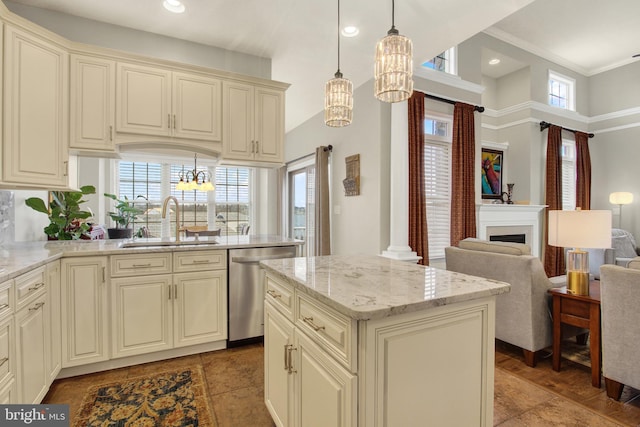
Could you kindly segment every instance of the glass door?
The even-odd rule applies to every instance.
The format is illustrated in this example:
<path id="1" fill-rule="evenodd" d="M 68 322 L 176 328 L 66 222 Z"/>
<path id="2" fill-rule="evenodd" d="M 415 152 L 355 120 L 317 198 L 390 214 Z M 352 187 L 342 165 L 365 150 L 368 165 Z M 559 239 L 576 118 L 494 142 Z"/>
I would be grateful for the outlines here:
<path id="1" fill-rule="evenodd" d="M 302 249 L 302 256 L 313 256 L 314 252 L 315 206 L 314 208 L 315 192 L 315 166 L 309 166 L 298 169 L 289 172 L 289 233 L 292 238 L 306 241 Z"/>

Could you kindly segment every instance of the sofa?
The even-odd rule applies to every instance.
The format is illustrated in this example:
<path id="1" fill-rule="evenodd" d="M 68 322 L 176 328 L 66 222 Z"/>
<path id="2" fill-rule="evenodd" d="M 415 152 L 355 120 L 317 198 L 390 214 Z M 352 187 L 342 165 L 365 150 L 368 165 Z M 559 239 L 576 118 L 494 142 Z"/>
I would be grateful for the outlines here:
<path id="1" fill-rule="evenodd" d="M 611 248 L 601 249 L 586 249 L 589 254 L 589 261 L 590 273 L 595 279 L 600 280 L 600 266 L 607 264 L 614 264 L 626 267 L 629 262 L 640 254 L 640 250 L 637 246 L 634 236 L 626 230 L 612 228 Z"/>
<path id="2" fill-rule="evenodd" d="M 612 265 L 604 265 L 601 269 L 601 333 L 602 355 L 602 369 L 607 395 L 612 399 L 620 400 L 624 385 L 640 390 L 640 363 L 638 363 L 640 352 L 640 311 L 638 307 L 640 303 L 640 257 L 636 257 L 627 263 L 627 267 Z"/>
<path id="3" fill-rule="evenodd" d="M 496 338 L 521 348 L 523 352 L 525 363 L 532 368 L 536 365 L 541 350 L 552 345 L 552 322 L 550 312 L 550 298 L 547 292 L 548 288 L 564 286 L 565 276 L 549 279 L 546 275 L 540 259 L 531 255 L 530 247 L 524 244 L 500 242 L 492 242 L 471 238 L 460 241 L 458 247 L 445 247 L 446 269 L 452 271 L 493 279 L 511 284 L 511 289 L 509 293 L 496 296 Z M 563 331 L 563 336 L 574 336 L 571 330 Z"/>

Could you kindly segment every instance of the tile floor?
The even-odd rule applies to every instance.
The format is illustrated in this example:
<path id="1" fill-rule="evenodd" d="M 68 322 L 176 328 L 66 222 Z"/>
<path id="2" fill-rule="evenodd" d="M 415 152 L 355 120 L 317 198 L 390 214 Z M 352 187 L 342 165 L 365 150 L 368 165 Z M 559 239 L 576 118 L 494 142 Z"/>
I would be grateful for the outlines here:
<path id="1" fill-rule="evenodd" d="M 551 370 L 550 361 L 543 359 L 536 368 L 529 368 L 522 362 L 519 351 L 498 344 L 496 355 L 494 426 L 592 426 L 640 426 L 640 392 L 626 387 L 621 404 L 607 398 L 603 387 L 599 390 L 590 386 L 589 368 L 565 361 L 561 372 L 557 373 Z M 168 360 L 55 381 L 45 399 L 44 403 L 68 403 L 72 418 L 80 406 L 86 388 L 93 384 L 143 375 L 156 370 L 198 364 L 202 366 L 205 373 L 208 390 L 217 422 L 220 427 L 234 427 L 238 426 L 269 427 L 273 424 L 263 402 L 263 348 L 260 343 L 248 346 Z"/>

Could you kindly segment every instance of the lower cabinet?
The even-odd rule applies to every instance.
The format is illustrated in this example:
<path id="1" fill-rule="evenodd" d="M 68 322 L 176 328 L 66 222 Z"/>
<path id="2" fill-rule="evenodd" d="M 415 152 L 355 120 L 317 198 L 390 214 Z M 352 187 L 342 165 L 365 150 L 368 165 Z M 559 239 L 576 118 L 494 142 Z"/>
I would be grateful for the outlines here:
<path id="1" fill-rule="evenodd" d="M 123 357 L 226 339 L 226 271 L 205 271 L 201 272 L 116 278 L 111 280 L 113 306 L 112 329 L 113 357 Z"/>
<path id="2" fill-rule="evenodd" d="M 357 415 L 357 377 L 344 368 L 271 305 L 267 302 L 265 312 L 265 402 L 277 426 L 343 426 L 356 425 Z"/>
<path id="3" fill-rule="evenodd" d="M 49 362 L 47 357 L 50 351 L 49 335 L 47 330 L 48 326 L 48 308 L 46 303 L 47 297 L 46 292 L 42 292 L 40 296 L 35 299 L 16 313 L 16 347 L 18 354 L 17 374 L 18 390 L 18 402 L 27 404 L 39 403 L 45 395 L 48 390 L 50 383 L 47 369 Z"/>
<path id="4" fill-rule="evenodd" d="M 106 275 L 107 257 L 89 257 L 63 258 L 61 266 L 62 287 L 61 294 L 62 348 L 62 368 L 109 360 L 108 313 L 108 297 L 106 281 Z"/>
<path id="5" fill-rule="evenodd" d="M 47 310 L 49 314 L 46 331 L 49 336 L 49 343 L 48 354 L 49 354 L 47 371 L 49 384 L 53 382 L 62 368 L 61 335 L 61 294 L 60 283 L 61 285 L 60 268 L 61 264 L 59 260 L 46 265 L 47 297 Z"/>

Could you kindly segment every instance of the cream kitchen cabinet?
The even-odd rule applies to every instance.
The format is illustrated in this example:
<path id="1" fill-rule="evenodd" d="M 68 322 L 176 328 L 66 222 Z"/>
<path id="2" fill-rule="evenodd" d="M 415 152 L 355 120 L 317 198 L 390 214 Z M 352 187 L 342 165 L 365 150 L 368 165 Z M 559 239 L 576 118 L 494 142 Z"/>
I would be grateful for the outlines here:
<path id="1" fill-rule="evenodd" d="M 16 384 L 15 380 L 16 368 L 15 340 L 14 329 L 14 284 L 13 279 L 0 284 L 0 404 L 14 403 L 16 398 Z"/>
<path id="2" fill-rule="evenodd" d="M 47 310 L 49 314 L 46 333 L 50 336 L 49 340 L 50 346 L 47 350 L 49 356 L 47 370 L 48 380 L 51 384 L 56 378 L 62 367 L 62 360 L 61 337 L 62 333 L 61 324 L 61 275 L 61 261 L 54 261 L 46 265 L 47 303 Z"/>
<path id="3" fill-rule="evenodd" d="M 70 54 L 70 133 L 69 148 L 74 149 L 85 150 L 98 153 L 115 151 L 114 137 L 115 113 L 115 61 L 91 56 L 76 54 Z"/>
<path id="4" fill-rule="evenodd" d="M 112 273 L 112 299 L 114 307 L 112 322 L 113 357 L 117 358 L 223 340 L 227 338 L 226 316 L 226 250 L 207 251 L 177 252 L 173 254 L 142 254 L 134 256 L 115 255 L 111 257 Z M 168 265 L 174 274 L 165 274 Z M 139 266 L 128 270 L 127 266 Z"/>
<path id="5" fill-rule="evenodd" d="M 307 335 L 306 331 L 293 323 L 297 309 L 289 312 L 282 303 L 286 295 L 279 291 L 287 288 L 293 296 L 293 291 L 285 284 L 267 279 L 267 293 L 265 307 L 265 402 L 277 426 L 340 425 L 357 425 L 357 376 L 336 360 L 327 349 L 323 348 Z M 328 330 L 326 326 L 317 327 L 318 318 L 305 317 L 315 332 Z"/>
<path id="6" fill-rule="evenodd" d="M 259 162 L 283 163 L 284 127 L 284 91 L 232 81 L 223 81 L 223 160 L 247 160 Z"/>
<path id="7" fill-rule="evenodd" d="M 221 81 L 207 76 L 180 72 L 173 72 L 168 69 L 118 62 L 117 67 L 117 111 L 116 128 L 117 132 L 136 134 L 213 141 L 221 141 Z"/>
<path id="8" fill-rule="evenodd" d="M 65 49 L 48 37 L 6 24 L 4 34 L 4 65 L 3 74 L 4 92 L 3 125 L 2 184 L 17 187 L 66 188 L 70 185 L 74 185 L 74 177 L 70 181 L 69 174 L 73 172 L 68 152 L 68 55 Z"/>
<path id="9" fill-rule="evenodd" d="M 107 280 L 106 275 L 107 257 L 83 257 L 63 258 L 61 266 L 61 296 L 62 346 L 62 368 L 109 360 L 109 328 Z"/>

